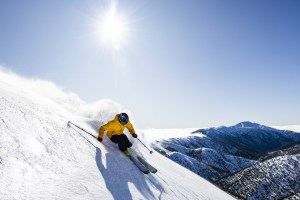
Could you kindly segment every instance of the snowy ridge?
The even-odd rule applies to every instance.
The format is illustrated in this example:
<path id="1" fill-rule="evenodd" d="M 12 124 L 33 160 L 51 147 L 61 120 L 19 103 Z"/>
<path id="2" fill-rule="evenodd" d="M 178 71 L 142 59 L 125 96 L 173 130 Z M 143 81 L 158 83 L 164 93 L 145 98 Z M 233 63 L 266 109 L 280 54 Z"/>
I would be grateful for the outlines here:
<path id="1" fill-rule="evenodd" d="M 194 132 L 195 133 L 201 133 L 212 139 L 212 140 L 220 142 L 228 146 L 232 146 L 238 149 L 238 153 L 236 155 L 245 157 L 251 159 L 255 158 L 265 153 L 285 146 L 291 144 L 296 143 L 300 141 L 300 134 L 292 131 L 280 130 L 273 128 L 249 122 L 243 122 L 234 126 L 217 128 L 201 129 Z"/>
<path id="2" fill-rule="evenodd" d="M 245 158 L 227 154 L 231 152 L 235 153 L 235 148 L 230 152 L 229 147 L 222 146 L 219 144 L 211 142 L 207 142 L 206 137 L 192 137 L 177 139 L 171 139 L 167 141 L 158 142 L 154 147 L 155 148 L 164 155 L 165 155 L 174 161 L 187 168 L 210 181 L 214 182 L 228 175 L 236 172 L 242 169 L 250 166 L 256 162 Z M 187 162 L 188 159 L 191 162 Z"/>
<path id="3" fill-rule="evenodd" d="M 29 199 L 60 199 L 64 200 L 89 199 L 233 199 L 232 197 L 204 179 L 157 153 L 150 154 L 141 146 L 133 140 L 134 148 L 145 156 L 150 163 L 154 164 L 158 171 L 155 175 L 143 175 L 130 160 L 120 153 L 116 146 L 106 138 L 101 144 L 92 137 L 73 127 L 68 127 L 66 123 L 70 120 L 92 133 L 97 134 L 97 128 L 111 118 L 116 113 L 124 110 L 121 106 L 111 101 L 103 101 L 88 105 L 72 94 L 67 94 L 52 84 L 38 80 L 40 84 L 36 85 L 37 81 L 21 78 L 14 74 L 0 71 L 0 128 L 1 132 L 0 139 L 0 200 Z"/>
<path id="4" fill-rule="evenodd" d="M 162 154 L 210 181 L 214 182 L 226 191 L 239 198 L 246 199 L 279 199 L 283 198 L 290 199 L 297 199 L 300 188 L 299 176 L 300 164 L 300 134 L 292 131 L 281 130 L 249 122 L 242 122 L 234 126 L 204 129 L 200 129 L 192 133 L 191 136 L 184 138 L 173 138 L 157 141 L 153 146 Z"/>
<path id="5" fill-rule="evenodd" d="M 281 156 L 290 155 L 295 155 L 300 154 L 300 144 L 296 144 L 296 145 L 289 146 L 285 148 L 269 152 L 264 155 L 260 156 L 258 160 L 261 161 L 266 161 L 266 160 Z"/>
<path id="6" fill-rule="evenodd" d="M 252 199 L 281 199 L 291 195 L 300 190 L 300 164 L 299 162 L 300 158 L 300 154 L 296 155 L 290 155 L 281 157 L 277 157 L 261 163 L 258 163 L 245 170 L 218 182 L 224 189 L 230 192 L 236 196 L 243 198 Z"/>

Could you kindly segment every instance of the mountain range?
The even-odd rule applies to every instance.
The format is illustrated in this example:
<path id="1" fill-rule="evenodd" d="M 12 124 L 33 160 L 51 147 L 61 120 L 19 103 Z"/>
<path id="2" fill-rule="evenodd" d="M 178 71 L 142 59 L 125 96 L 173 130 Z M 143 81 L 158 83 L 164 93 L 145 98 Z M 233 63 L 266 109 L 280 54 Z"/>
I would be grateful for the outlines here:
<path id="1" fill-rule="evenodd" d="M 276 199 L 293 198 L 298 196 L 300 191 L 300 134 L 292 131 L 281 130 L 251 122 L 243 122 L 229 127 L 221 127 L 195 130 L 189 137 L 173 138 L 157 141 L 152 145 L 156 150 L 167 157 L 219 186 L 221 188 L 238 198 L 245 199 Z"/>

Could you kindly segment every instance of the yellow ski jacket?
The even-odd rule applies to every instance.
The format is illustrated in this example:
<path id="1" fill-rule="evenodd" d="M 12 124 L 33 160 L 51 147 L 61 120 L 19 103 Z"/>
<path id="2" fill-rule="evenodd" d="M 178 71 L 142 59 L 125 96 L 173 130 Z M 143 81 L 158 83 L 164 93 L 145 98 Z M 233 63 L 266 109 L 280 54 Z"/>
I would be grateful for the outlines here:
<path id="1" fill-rule="evenodd" d="M 107 124 L 102 125 L 99 129 L 99 133 L 98 137 L 102 139 L 103 139 L 104 133 L 106 130 L 107 137 L 110 138 L 114 135 L 119 135 L 123 134 L 124 129 L 127 128 L 132 135 L 136 132 L 135 131 L 130 121 L 125 125 L 123 125 L 118 121 L 119 114 L 117 114 L 114 119 L 114 120 L 109 121 Z"/>

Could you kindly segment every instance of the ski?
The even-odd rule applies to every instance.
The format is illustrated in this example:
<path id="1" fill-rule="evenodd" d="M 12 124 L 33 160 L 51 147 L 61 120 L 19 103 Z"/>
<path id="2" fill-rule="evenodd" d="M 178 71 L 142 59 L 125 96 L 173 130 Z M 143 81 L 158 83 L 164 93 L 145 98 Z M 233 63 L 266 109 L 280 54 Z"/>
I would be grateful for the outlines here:
<path id="1" fill-rule="evenodd" d="M 146 161 L 146 160 L 139 156 L 137 156 L 137 158 L 140 162 L 141 163 L 152 173 L 156 173 L 157 171 L 158 170 Z"/>
<path id="2" fill-rule="evenodd" d="M 140 162 L 137 158 L 131 156 L 129 157 L 132 162 L 139 168 L 139 170 L 145 174 L 149 174 L 150 172 L 150 170 Z"/>

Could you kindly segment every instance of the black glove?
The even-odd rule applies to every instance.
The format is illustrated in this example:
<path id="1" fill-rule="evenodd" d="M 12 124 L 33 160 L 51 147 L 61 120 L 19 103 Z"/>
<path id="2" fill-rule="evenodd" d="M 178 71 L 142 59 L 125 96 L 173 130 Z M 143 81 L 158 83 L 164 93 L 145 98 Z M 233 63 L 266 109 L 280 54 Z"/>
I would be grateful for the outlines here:
<path id="1" fill-rule="evenodd" d="M 137 134 L 133 133 L 135 134 L 132 134 L 132 137 L 137 138 L 138 137 Z"/>
<path id="2" fill-rule="evenodd" d="M 96 139 L 100 142 L 102 142 L 103 139 L 102 138 L 98 138 Z"/>

